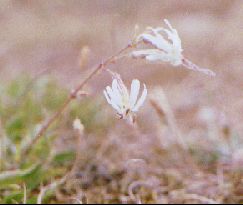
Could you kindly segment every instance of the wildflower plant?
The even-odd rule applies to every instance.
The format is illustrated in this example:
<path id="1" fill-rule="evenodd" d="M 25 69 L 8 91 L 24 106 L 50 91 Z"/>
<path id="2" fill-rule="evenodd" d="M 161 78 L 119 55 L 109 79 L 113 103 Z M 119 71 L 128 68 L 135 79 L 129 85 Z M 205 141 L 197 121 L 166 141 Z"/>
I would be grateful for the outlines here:
<path id="1" fill-rule="evenodd" d="M 182 53 L 183 50 L 181 40 L 176 29 L 172 27 L 168 20 L 163 20 L 168 27 L 168 28 L 159 27 L 155 28 L 150 27 L 143 33 L 135 37 L 131 44 L 128 44 L 117 53 L 109 57 L 101 63 L 97 65 L 94 69 L 76 88 L 72 90 L 71 94 L 60 108 L 50 119 L 46 121 L 33 139 L 33 140 L 30 144 L 31 146 L 37 142 L 44 134 L 51 125 L 61 115 L 71 102 L 73 99 L 77 99 L 84 86 L 93 78 L 103 70 L 108 70 L 106 67 L 111 64 L 113 64 L 118 60 L 125 56 L 129 53 L 129 55 L 127 56 L 141 59 L 145 59 L 150 62 L 165 62 L 169 63 L 173 66 L 183 66 L 189 69 L 201 72 L 213 76 L 216 74 L 209 69 L 201 68 L 184 57 Z M 135 122 L 135 114 L 144 103 L 147 95 L 147 89 L 145 84 L 141 95 L 139 98 L 140 85 L 140 81 L 136 79 L 132 80 L 130 93 L 118 74 L 111 73 L 113 77 L 112 85 L 105 87 L 104 94 L 107 101 L 117 112 L 121 119 L 125 119 L 131 122 Z M 27 147 L 23 154 L 29 153 L 30 147 Z M 145 48 L 139 48 L 141 44 L 145 44 Z M 167 34 L 167 38 L 163 36 Z"/>

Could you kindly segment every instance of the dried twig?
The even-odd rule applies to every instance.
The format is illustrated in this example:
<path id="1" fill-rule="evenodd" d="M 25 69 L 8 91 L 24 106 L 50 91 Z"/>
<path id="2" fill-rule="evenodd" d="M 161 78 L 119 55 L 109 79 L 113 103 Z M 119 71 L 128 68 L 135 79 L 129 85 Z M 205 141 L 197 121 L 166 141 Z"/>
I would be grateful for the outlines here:
<path id="1" fill-rule="evenodd" d="M 188 145 L 185 140 L 185 139 L 182 135 L 178 126 L 177 125 L 175 117 L 171 107 L 165 94 L 163 90 L 164 89 L 161 89 L 160 96 L 161 97 L 162 105 L 159 104 L 156 100 L 157 99 L 150 98 L 150 103 L 151 105 L 155 110 L 161 119 L 162 121 L 166 121 L 167 124 L 175 138 L 177 143 L 176 144 L 178 147 L 178 149 L 183 149 L 181 150 L 186 153 L 185 158 L 186 162 L 191 164 L 196 171 L 197 169 L 198 173 L 200 173 L 200 169 L 199 168 L 192 157 L 190 153 Z"/>
<path id="2" fill-rule="evenodd" d="M 220 204 L 220 203 L 212 199 L 210 199 L 206 197 L 195 194 L 186 194 L 184 197 L 189 200 L 197 200 L 203 203 L 214 204 Z"/>
<path id="3" fill-rule="evenodd" d="M 175 118 L 171 108 L 170 107 L 164 94 L 163 93 L 164 98 L 163 100 L 164 104 L 164 109 L 160 107 L 156 101 L 152 99 L 150 99 L 150 103 L 157 113 L 162 120 L 164 120 L 164 118 L 166 118 L 168 125 L 173 133 L 177 141 L 182 147 L 185 151 L 186 150 L 188 149 L 187 145 L 184 140 L 179 130 L 175 121 Z M 162 93 L 164 92 L 160 92 Z"/>
<path id="4" fill-rule="evenodd" d="M 128 193 L 132 201 L 136 203 L 137 204 L 142 204 L 141 201 L 140 197 L 138 195 L 137 197 L 135 193 L 134 195 L 134 189 L 140 186 L 144 186 L 149 188 L 150 189 L 154 188 L 152 187 L 154 186 L 150 183 L 146 181 L 142 181 L 138 180 L 139 181 L 135 181 L 130 184 L 128 188 Z"/>
<path id="5" fill-rule="evenodd" d="M 38 196 L 37 200 L 37 204 L 42 204 L 43 199 L 47 191 L 53 191 L 59 186 L 63 184 L 67 179 L 69 175 L 69 173 L 67 174 L 62 178 L 61 179 L 50 184 L 43 188 L 41 188 L 41 190 Z"/>

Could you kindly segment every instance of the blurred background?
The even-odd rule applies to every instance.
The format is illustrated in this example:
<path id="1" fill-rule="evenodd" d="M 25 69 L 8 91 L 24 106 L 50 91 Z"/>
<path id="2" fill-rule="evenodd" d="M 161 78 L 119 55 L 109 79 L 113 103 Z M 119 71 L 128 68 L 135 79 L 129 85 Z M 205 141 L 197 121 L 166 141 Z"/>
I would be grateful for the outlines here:
<path id="1" fill-rule="evenodd" d="M 0 5 L 0 57 L 1 123 L 2 149 L 0 171 L 25 170 L 38 161 L 45 164 L 39 170 L 41 180 L 33 184 L 33 179 L 19 178 L 3 183 L 8 184 L 19 184 L 19 188 L 0 187 L 0 200 L 6 203 L 21 202 L 23 195 L 22 185 L 27 183 L 28 199 L 34 201 L 40 190 L 40 184 L 46 185 L 61 178 L 72 167 L 75 154 L 75 133 L 72 128 L 72 121 L 79 116 L 85 128 L 81 150 L 81 162 L 74 177 L 59 188 L 45 200 L 49 202 L 74 202 L 78 199 L 83 202 L 112 203 L 140 203 L 184 203 L 188 202 L 207 203 L 215 202 L 224 203 L 243 203 L 243 177 L 242 173 L 243 161 L 243 82 L 242 78 L 243 74 L 243 2 L 239 0 L 196 1 L 156 0 L 122 0 L 72 0 L 68 1 L 58 0 L 27 0 L 17 1 L 1 0 Z M 217 76 L 213 78 L 206 75 L 166 64 L 148 64 L 141 60 L 123 59 L 108 67 L 121 74 L 127 86 L 136 77 L 147 85 L 152 99 L 156 100 L 156 107 L 148 99 L 138 115 L 138 127 L 135 128 L 116 118 L 113 109 L 106 104 L 102 92 L 105 86 L 111 83 L 110 76 L 104 71 L 84 88 L 90 95 L 85 99 L 74 103 L 54 126 L 47 132 L 45 140 L 41 141 L 33 150 L 27 161 L 23 162 L 19 153 L 24 145 L 33 135 L 40 124 L 60 107 L 70 89 L 74 88 L 90 71 L 92 67 L 119 50 L 133 39 L 135 24 L 142 33 L 147 26 L 163 26 L 165 17 L 176 28 L 182 40 L 183 54 L 194 63 L 202 67 L 206 67 L 216 72 Z M 181 138 L 188 148 L 184 149 L 177 140 Z"/>

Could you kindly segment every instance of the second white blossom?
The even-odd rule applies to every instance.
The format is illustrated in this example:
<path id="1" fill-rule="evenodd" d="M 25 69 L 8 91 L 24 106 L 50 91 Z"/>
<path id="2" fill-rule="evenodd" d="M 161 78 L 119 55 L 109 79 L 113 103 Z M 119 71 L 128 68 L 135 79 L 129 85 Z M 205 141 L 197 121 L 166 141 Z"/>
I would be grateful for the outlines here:
<path id="1" fill-rule="evenodd" d="M 104 89 L 104 94 L 108 103 L 116 110 L 119 116 L 123 119 L 128 119 L 132 121 L 134 121 L 134 113 L 138 111 L 139 109 L 143 104 L 146 98 L 147 94 L 147 90 L 145 84 L 143 85 L 144 87 L 141 95 L 139 98 L 140 86 L 140 81 L 136 79 L 132 81 L 131 85 L 130 94 L 127 88 L 124 84 L 120 77 L 115 76 L 117 77 L 112 80 L 112 86 L 107 86 L 105 90 Z"/>

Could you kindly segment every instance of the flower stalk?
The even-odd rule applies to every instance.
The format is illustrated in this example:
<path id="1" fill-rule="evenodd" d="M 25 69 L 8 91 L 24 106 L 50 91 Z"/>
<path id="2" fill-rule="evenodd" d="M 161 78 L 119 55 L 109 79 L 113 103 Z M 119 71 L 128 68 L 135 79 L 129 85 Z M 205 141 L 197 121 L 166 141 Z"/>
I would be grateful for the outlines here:
<path id="1" fill-rule="evenodd" d="M 55 113 L 43 124 L 41 128 L 34 137 L 32 141 L 22 150 L 22 156 L 24 156 L 28 154 L 31 149 L 39 140 L 53 123 L 59 118 L 68 106 L 77 96 L 80 90 L 94 77 L 103 69 L 107 66 L 115 61 L 119 56 L 132 47 L 131 44 L 129 44 L 123 48 L 116 54 L 111 56 L 101 63 L 94 67 L 92 72 L 88 75 L 88 77 L 83 80 L 71 93 L 64 103 L 59 109 L 56 113 Z"/>

